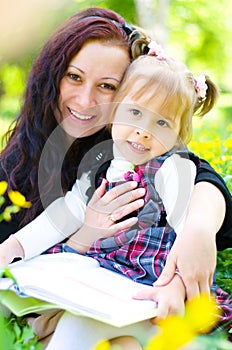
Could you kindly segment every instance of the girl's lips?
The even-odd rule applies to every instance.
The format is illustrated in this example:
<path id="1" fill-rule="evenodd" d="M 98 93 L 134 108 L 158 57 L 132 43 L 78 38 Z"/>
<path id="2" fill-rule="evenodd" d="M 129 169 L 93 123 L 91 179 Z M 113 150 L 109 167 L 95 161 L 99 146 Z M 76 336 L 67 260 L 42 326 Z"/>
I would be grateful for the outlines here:
<path id="1" fill-rule="evenodd" d="M 68 107 L 68 110 L 71 115 L 72 116 L 76 117 L 74 118 L 82 121 L 89 120 L 95 117 L 95 115 L 91 115 L 79 113 L 80 112 L 75 111 Z"/>
<path id="2" fill-rule="evenodd" d="M 128 141 L 128 143 L 130 146 L 132 148 L 137 151 L 142 152 L 150 150 L 143 145 L 142 144 L 131 141 Z"/>

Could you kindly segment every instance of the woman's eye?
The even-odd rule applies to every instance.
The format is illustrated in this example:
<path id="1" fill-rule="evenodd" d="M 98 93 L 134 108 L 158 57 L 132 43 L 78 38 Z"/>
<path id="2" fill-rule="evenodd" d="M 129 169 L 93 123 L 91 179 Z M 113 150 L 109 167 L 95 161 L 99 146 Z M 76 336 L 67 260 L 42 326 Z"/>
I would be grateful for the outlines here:
<path id="1" fill-rule="evenodd" d="M 137 109 L 132 109 L 130 110 L 133 116 L 136 117 L 141 117 L 142 115 L 141 111 Z"/>
<path id="2" fill-rule="evenodd" d="M 67 76 L 71 79 L 75 81 L 81 81 L 81 77 L 77 74 L 71 73 L 67 73 Z"/>
<path id="3" fill-rule="evenodd" d="M 117 87 L 115 85 L 106 83 L 102 83 L 101 85 L 100 83 L 100 87 L 101 87 L 105 89 L 116 91 Z"/>
<path id="4" fill-rule="evenodd" d="M 158 120 L 157 123 L 159 126 L 165 127 L 169 127 L 169 125 L 167 121 L 163 120 Z"/>

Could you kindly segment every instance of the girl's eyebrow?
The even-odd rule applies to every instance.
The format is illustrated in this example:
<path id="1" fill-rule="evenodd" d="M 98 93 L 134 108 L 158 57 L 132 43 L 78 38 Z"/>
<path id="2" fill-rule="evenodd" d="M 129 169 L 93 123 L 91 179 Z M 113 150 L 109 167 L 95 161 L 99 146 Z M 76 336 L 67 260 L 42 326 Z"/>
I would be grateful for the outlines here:
<path id="1" fill-rule="evenodd" d="M 100 79 L 113 80 L 114 80 L 118 83 L 122 82 L 118 79 L 114 77 L 103 77 Z M 69 67 L 73 67 L 74 68 L 80 72 L 84 75 L 85 75 L 85 72 L 81 69 L 74 65 L 70 64 Z"/>

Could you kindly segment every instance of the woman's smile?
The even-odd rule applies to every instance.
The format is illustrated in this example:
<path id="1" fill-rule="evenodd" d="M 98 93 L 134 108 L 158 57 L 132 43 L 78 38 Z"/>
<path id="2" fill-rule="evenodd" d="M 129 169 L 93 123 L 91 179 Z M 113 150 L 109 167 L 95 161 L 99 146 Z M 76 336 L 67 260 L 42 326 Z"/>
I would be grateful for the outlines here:
<path id="1" fill-rule="evenodd" d="M 95 115 L 91 115 L 85 114 L 75 111 L 72 109 L 68 107 L 68 109 L 72 118 L 73 116 L 76 119 L 84 121 L 92 119 L 97 116 Z"/>

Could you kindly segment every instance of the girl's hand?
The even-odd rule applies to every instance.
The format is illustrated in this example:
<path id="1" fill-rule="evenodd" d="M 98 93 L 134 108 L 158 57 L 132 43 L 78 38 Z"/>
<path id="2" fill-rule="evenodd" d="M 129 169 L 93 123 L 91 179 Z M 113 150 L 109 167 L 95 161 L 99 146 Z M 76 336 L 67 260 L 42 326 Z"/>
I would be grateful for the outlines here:
<path id="1" fill-rule="evenodd" d="M 134 181 L 129 181 L 117 186 L 106 192 L 106 187 L 107 181 L 103 179 L 102 183 L 95 192 L 87 207 L 84 226 L 73 235 L 69 239 L 66 243 L 74 249 L 82 253 L 86 252 L 94 241 L 100 238 L 105 238 L 113 236 L 118 231 L 129 228 L 135 224 L 138 220 L 135 216 L 117 223 L 117 221 L 143 206 L 144 202 L 142 198 L 145 194 L 145 188 L 136 188 L 138 184 Z"/>
<path id="2" fill-rule="evenodd" d="M 87 207 L 85 219 L 85 225 L 88 225 L 101 228 L 112 228 L 113 226 L 115 232 L 123 228 L 131 227 L 131 219 L 129 221 L 129 225 L 125 224 L 128 220 L 123 223 L 115 223 L 120 219 L 136 210 L 144 205 L 144 201 L 140 198 L 145 195 L 145 188 L 136 188 L 138 183 L 134 181 L 129 181 L 120 185 L 116 186 L 107 192 L 106 191 L 106 186 L 107 182 L 104 178 L 101 185 L 95 192 Z M 133 223 L 137 223 L 137 219 L 135 216 L 133 219 Z"/>
<path id="3" fill-rule="evenodd" d="M 149 299 L 153 300 L 157 302 L 157 316 L 150 321 L 155 324 L 161 319 L 163 319 L 170 315 L 177 314 L 183 315 L 185 308 L 185 298 L 186 294 L 184 285 L 180 276 L 176 274 L 173 278 L 167 285 L 159 287 L 154 286 L 149 290 L 143 291 L 138 293 L 134 298 L 137 299 Z"/>

